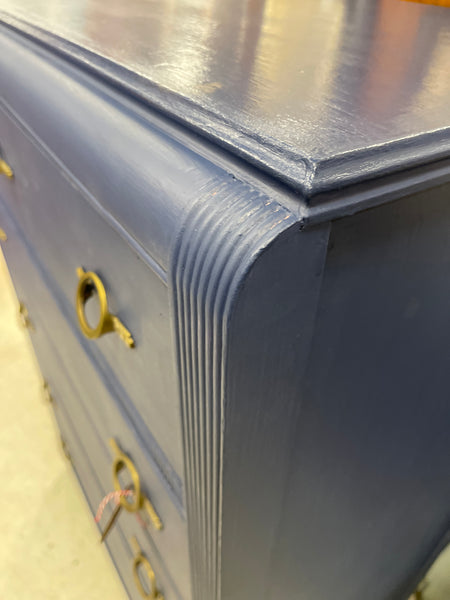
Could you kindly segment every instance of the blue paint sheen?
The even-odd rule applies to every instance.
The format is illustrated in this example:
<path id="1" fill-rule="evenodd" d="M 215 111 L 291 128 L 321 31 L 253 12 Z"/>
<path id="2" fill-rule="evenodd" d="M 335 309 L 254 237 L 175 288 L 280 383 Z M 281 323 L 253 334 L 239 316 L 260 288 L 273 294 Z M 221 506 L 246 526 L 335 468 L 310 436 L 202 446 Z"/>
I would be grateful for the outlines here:
<path id="1" fill-rule="evenodd" d="M 0 225 L 9 238 L 3 246 L 19 298 L 25 302 L 35 329 L 30 333 L 41 368 L 54 396 L 55 413 L 92 511 L 112 484 L 108 438 L 114 437 L 136 463 L 144 487 L 164 521 L 163 532 L 142 529 L 131 515 L 123 516 L 107 544 L 131 599 L 139 596 L 131 575 L 129 537 L 135 533 L 152 563 L 165 600 L 407 600 L 450 535 L 449 325 L 450 133 L 450 9 L 399 0 L 276 1 L 272 0 L 133 0 L 129 2 L 0 0 L 0 155 L 14 170 L 13 180 L 0 175 Z M 113 333 L 92 341 L 81 336 L 75 313 L 76 267 L 97 271 L 104 282 L 111 309 L 132 333 L 137 345 L 132 351 Z"/>
<path id="2" fill-rule="evenodd" d="M 310 196 L 335 186 L 336 181 L 346 185 L 357 179 L 389 172 L 448 156 L 449 145 L 448 106 L 448 56 L 450 52 L 450 12 L 446 8 L 396 0 L 320 2 L 313 0 L 276 2 L 260 0 L 246 1 L 133 0 L 125 3 L 91 0 L 81 3 L 40 0 L 1 0 L 2 21 L 24 31 L 121 86 L 166 113 L 191 126 Z"/>

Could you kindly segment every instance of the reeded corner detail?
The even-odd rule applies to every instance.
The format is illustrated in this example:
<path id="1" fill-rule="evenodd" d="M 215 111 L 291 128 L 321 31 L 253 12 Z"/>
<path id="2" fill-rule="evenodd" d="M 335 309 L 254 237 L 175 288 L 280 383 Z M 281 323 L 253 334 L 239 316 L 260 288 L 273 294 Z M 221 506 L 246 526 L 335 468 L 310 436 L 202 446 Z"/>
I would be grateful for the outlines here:
<path id="1" fill-rule="evenodd" d="M 224 408 L 226 401 L 225 381 L 228 325 L 239 288 L 256 257 L 281 233 L 296 222 L 296 217 L 285 208 L 248 186 L 236 182 L 233 186 L 223 186 L 196 203 L 188 213 L 173 251 L 169 283 L 172 295 L 177 353 L 185 471 L 186 499 L 193 587 L 192 593 L 194 600 L 220 600 L 220 563 L 222 464 L 223 450 Z"/>

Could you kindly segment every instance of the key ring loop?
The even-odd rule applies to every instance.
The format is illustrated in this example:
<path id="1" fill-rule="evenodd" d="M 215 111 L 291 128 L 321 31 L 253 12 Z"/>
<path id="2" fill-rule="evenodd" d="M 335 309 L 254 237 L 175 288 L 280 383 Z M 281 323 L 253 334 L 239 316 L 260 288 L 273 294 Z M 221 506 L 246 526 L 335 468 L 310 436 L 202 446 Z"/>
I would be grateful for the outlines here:
<path id="1" fill-rule="evenodd" d="M 95 339 L 107 333 L 114 331 L 113 321 L 108 309 L 108 303 L 105 288 L 103 283 L 98 275 L 91 271 L 85 272 L 81 266 L 77 271 L 79 279 L 76 294 L 76 311 L 80 328 L 83 334 L 90 339 Z M 95 288 L 98 296 L 100 308 L 100 317 L 96 327 L 91 327 L 88 323 L 85 314 L 84 307 L 86 302 L 92 293 L 92 288 Z"/>
<path id="2" fill-rule="evenodd" d="M 124 468 L 129 471 L 133 485 L 133 501 L 131 502 L 124 496 L 120 496 L 120 503 L 128 512 L 135 512 L 142 507 L 142 499 L 140 477 L 134 464 L 128 456 L 122 452 L 115 440 L 111 438 L 110 444 L 115 454 L 115 456 L 112 467 L 112 472 L 114 487 L 117 492 L 123 489 L 119 479 L 119 474 Z"/>

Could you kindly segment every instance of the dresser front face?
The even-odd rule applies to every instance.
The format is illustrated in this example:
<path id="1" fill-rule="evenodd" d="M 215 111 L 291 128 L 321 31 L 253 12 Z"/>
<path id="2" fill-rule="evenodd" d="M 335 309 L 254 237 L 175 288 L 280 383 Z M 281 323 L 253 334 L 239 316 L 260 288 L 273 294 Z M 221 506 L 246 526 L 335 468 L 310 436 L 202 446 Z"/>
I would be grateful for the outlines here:
<path id="1" fill-rule="evenodd" d="M 136 537 L 142 550 L 151 562 L 159 585 L 168 600 L 191 599 L 190 568 L 187 527 L 183 497 L 173 484 L 177 473 L 161 450 L 156 455 L 154 447 L 155 439 L 151 430 L 145 437 L 140 435 L 112 386 L 112 377 L 88 347 L 97 340 L 88 340 L 80 335 L 77 320 L 70 315 L 74 308 L 54 288 L 55 283 L 39 253 L 25 235 L 21 226 L 13 217 L 7 202 L 0 204 L 0 217 L 7 239 L 4 244 L 4 252 L 11 272 L 23 315 L 25 314 L 43 377 L 53 400 L 52 404 L 67 449 L 93 512 L 104 496 L 114 489 L 113 467 L 116 456 L 111 446 L 112 439 L 132 461 L 139 476 L 142 493 L 149 498 L 163 525 L 161 532 L 155 529 L 144 510 L 139 524 L 134 513 L 124 511 L 107 544 L 131 597 L 140 598 L 132 574 L 132 562 L 134 549 L 131 539 Z M 120 478 L 122 486 L 135 486 L 126 468 Z M 124 343 L 116 334 L 110 333 L 118 345 Z M 106 512 L 101 526 L 110 515 Z M 124 346 L 130 353 L 134 350 Z"/>
<path id="2" fill-rule="evenodd" d="M 130 597 L 141 598 L 132 567 L 136 551 L 135 537 L 145 559 L 149 559 L 164 600 L 191 600 L 191 575 L 184 484 L 184 466 L 177 368 L 170 295 L 166 272 L 133 237 L 126 228 L 105 211 L 95 198 L 95 188 L 87 189 L 53 151 L 35 134 L 32 124 L 26 122 L 4 105 L 0 110 L 0 158 L 13 169 L 13 177 L 0 176 L 0 223 L 7 236 L 4 249 L 22 309 L 31 326 L 30 332 L 42 373 L 54 401 L 55 414 L 74 466 L 93 513 L 104 496 L 114 489 L 115 481 L 112 475 L 115 456 L 112 439 L 132 462 L 138 473 L 143 497 L 149 499 L 163 526 L 156 531 L 143 502 L 140 512 L 145 518 L 138 521 L 135 513 L 124 510 L 107 543 Z M 129 469 L 120 469 L 120 485 L 136 488 Z M 104 317 L 114 319 L 111 329 L 89 336 Z M 137 201 L 132 193 L 123 199 L 131 214 Z M 147 218 L 152 219 L 152 198 L 149 190 Z M 82 287 L 83 272 L 93 274 Z M 140 566 L 139 572 L 147 589 L 145 570 Z M 106 312 L 102 314 L 102 295 L 106 297 Z"/>
<path id="3" fill-rule="evenodd" d="M 181 501 L 183 470 L 175 363 L 170 318 L 169 294 L 165 283 L 102 217 L 89 200 L 89 194 L 78 185 L 76 180 L 43 150 L 35 139 L 31 140 L 4 112 L 0 116 L 0 138 L 5 149 L 5 157 L 14 168 L 14 180 L 2 182 L 2 196 L 9 210 L 21 228 L 38 261 L 45 267 L 51 292 L 74 327 L 82 334 L 76 310 L 76 295 L 79 278 L 76 270 L 81 267 L 98 275 L 104 284 L 110 312 L 118 316 L 134 338 L 134 348 L 129 348 L 115 332 L 83 342 L 109 380 L 109 384 L 119 403 L 143 438 Z M 86 305 L 86 319 L 95 325 L 99 318 L 95 311 L 95 301 Z"/>

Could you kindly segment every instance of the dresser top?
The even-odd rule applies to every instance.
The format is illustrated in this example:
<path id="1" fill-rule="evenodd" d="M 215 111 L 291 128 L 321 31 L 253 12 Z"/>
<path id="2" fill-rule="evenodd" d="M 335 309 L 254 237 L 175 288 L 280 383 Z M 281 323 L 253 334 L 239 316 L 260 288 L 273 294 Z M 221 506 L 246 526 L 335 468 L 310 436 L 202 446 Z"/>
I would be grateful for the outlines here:
<path id="1" fill-rule="evenodd" d="M 301 192 L 308 199 L 322 192 L 450 157 L 450 8 L 405 0 L 126 0 L 0 0 L 0 19 L 6 25 L 29 35 L 123 85 L 144 101 L 202 133 Z"/>

